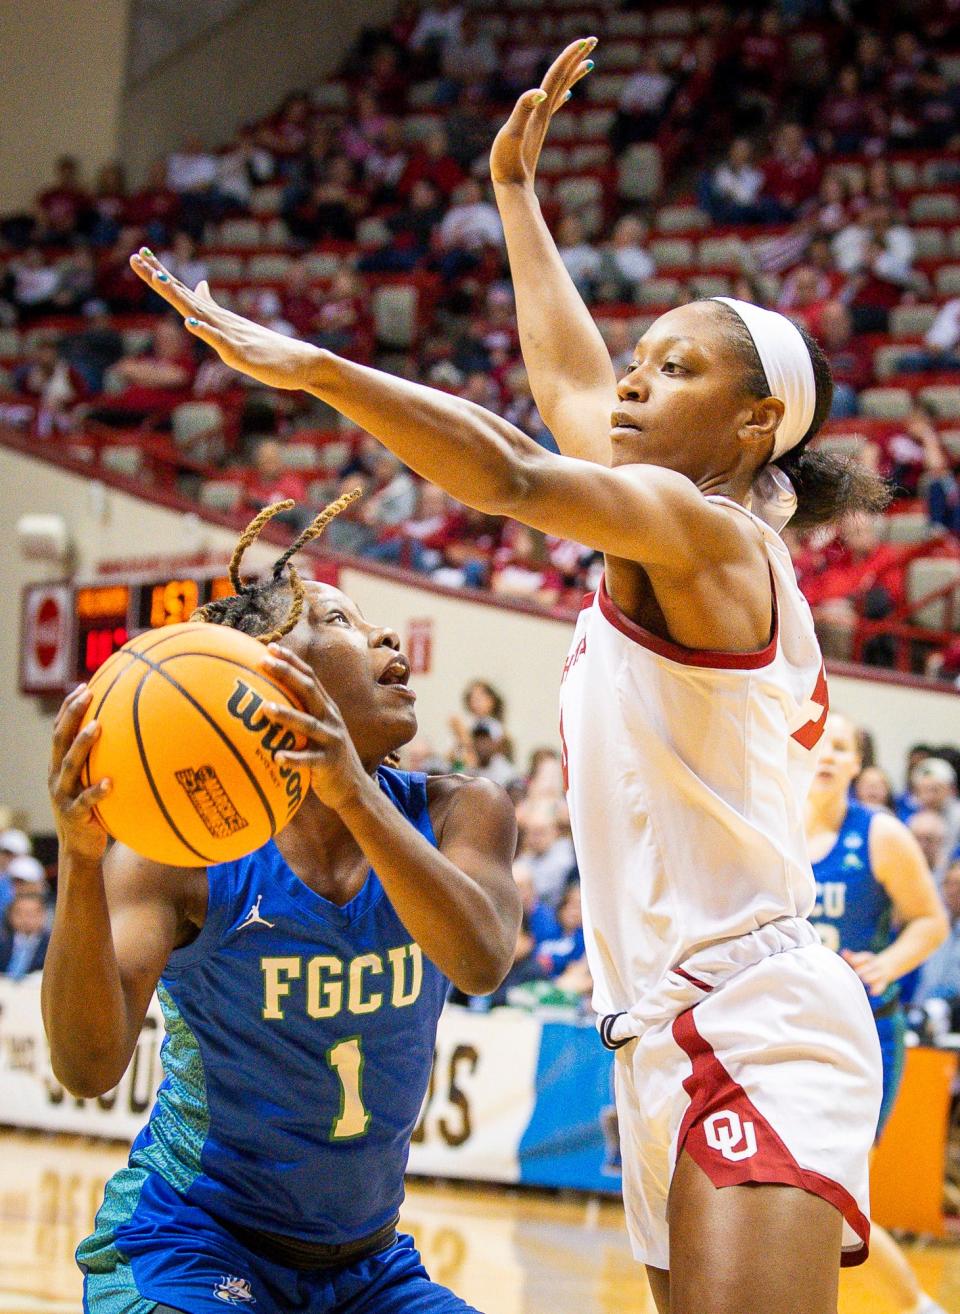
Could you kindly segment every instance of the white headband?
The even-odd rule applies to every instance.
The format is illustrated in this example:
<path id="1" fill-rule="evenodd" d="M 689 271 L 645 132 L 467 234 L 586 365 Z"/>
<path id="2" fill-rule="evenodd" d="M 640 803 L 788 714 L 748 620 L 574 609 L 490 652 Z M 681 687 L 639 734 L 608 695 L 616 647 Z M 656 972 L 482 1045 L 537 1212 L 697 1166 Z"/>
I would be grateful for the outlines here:
<path id="1" fill-rule="evenodd" d="M 784 414 L 775 434 L 773 451 L 770 460 L 775 461 L 795 446 L 804 436 L 812 424 L 816 402 L 816 384 L 809 351 L 799 331 L 792 321 L 783 315 L 734 298 L 719 296 L 712 299 L 722 302 L 736 312 L 747 328 L 754 343 L 770 389 L 770 394 L 784 403 Z"/>

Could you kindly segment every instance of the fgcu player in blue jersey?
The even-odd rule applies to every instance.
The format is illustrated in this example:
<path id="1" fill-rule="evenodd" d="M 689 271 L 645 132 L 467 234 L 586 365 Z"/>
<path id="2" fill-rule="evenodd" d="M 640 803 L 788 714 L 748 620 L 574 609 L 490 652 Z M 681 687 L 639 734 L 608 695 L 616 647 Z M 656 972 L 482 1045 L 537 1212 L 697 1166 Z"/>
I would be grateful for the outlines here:
<path id="1" fill-rule="evenodd" d="M 91 809 L 109 783 L 81 790 L 80 771 L 97 731 L 76 733 L 89 698 L 82 688 L 67 698 L 58 716 L 49 778 L 61 849 L 58 903 L 44 981 L 43 1007 L 54 1070 L 69 1091 L 95 1096 L 115 1085 L 129 1060 L 154 988 L 165 1015 L 164 1079 L 149 1121 L 133 1145 L 128 1166 L 110 1180 L 93 1232 L 78 1248 L 89 1314 L 199 1313 L 231 1304 L 259 1313 L 454 1314 L 469 1307 L 429 1279 L 410 1238 L 396 1234 L 409 1142 L 428 1083 L 439 1016 L 450 981 L 470 995 L 494 990 L 510 968 L 520 919 L 520 902 L 511 873 L 516 823 L 507 795 L 487 781 L 403 773 L 383 763 L 417 731 L 408 665 L 393 631 L 372 625 L 339 590 L 284 574 L 288 552 L 269 581 L 209 607 L 203 618 L 278 637 L 285 617 L 297 619 L 281 646 L 270 647 L 272 670 L 306 708 L 303 713 L 265 704 L 265 712 L 307 737 L 307 749 L 283 755 L 311 773 L 312 792 L 285 831 L 248 858 L 203 870 L 162 868 L 117 845 L 110 850 Z"/>
<path id="2" fill-rule="evenodd" d="M 871 1000 L 883 1058 L 883 1097 L 877 1133 L 878 1138 L 893 1107 L 902 1075 L 905 1021 L 900 1002 L 899 980 L 928 958 L 947 935 L 947 920 L 923 855 L 911 832 L 892 815 L 859 804 L 849 790 L 861 767 L 855 727 L 844 716 L 833 713 L 827 719 L 819 765 L 808 798 L 806 817 L 807 844 L 816 882 L 816 904 L 811 918 L 826 945 L 843 955 L 863 981 Z M 920 1289 L 912 1270 L 889 1235 L 874 1222 L 871 1232 L 871 1252 L 863 1271 L 882 1282 L 903 1314 L 933 1314 L 941 1308 Z"/>

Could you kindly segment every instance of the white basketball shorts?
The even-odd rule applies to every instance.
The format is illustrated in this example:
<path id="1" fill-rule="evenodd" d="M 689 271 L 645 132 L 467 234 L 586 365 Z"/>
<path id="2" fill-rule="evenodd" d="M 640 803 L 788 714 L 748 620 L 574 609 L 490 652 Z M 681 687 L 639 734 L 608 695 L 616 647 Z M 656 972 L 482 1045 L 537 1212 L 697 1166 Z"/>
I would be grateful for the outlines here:
<path id="1" fill-rule="evenodd" d="M 869 1243 L 868 1157 L 876 1131 L 882 1088 L 881 1059 L 876 1029 L 862 982 L 840 957 L 823 946 L 809 922 L 790 917 L 743 936 L 699 951 L 670 973 L 657 992 L 632 1011 L 605 1020 L 600 1032 L 618 1047 L 615 1070 L 626 1217 L 634 1254 L 642 1263 L 669 1269 L 668 1193 L 678 1156 L 684 1148 L 717 1187 L 754 1182 L 793 1185 L 826 1199 L 844 1216 L 842 1265 L 863 1263 Z"/>

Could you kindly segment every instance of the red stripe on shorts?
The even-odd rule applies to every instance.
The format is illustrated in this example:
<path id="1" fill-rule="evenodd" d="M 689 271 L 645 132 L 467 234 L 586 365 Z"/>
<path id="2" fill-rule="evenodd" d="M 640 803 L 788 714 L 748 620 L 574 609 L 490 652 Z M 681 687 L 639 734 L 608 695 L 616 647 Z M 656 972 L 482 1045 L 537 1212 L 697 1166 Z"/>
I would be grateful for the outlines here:
<path id="1" fill-rule="evenodd" d="M 842 1185 L 816 1172 L 802 1169 L 776 1132 L 722 1065 L 709 1043 L 699 1034 L 691 1007 L 675 1019 L 672 1030 L 675 1041 L 691 1060 L 692 1072 L 682 1083 L 691 1101 L 679 1129 L 677 1157 L 684 1148 L 717 1188 L 752 1182 L 795 1186 L 824 1199 L 838 1210 L 862 1242 L 858 1247 L 841 1252 L 841 1266 L 854 1266 L 865 1261 L 868 1251 L 870 1224 L 853 1197 Z"/>
<path id="2" fill-rule="evenodd" d="M 675 967 L 673 971 L 700 989 L 708 993 L 712 992 L 713 987 L 690 974 L 681 967 Z"/>

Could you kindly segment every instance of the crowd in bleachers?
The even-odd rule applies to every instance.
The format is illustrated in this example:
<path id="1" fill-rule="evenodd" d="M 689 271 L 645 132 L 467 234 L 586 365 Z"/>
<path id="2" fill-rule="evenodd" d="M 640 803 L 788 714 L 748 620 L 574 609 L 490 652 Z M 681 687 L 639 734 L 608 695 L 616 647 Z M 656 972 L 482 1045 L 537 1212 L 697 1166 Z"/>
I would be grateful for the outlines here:
<path id="1" fill-rule="evenodd" d="M 162 314 L 163 305 L 129 270 L 128 255 L 145 242 L 189 285 L 208 279 L 226 304 L 281 331 L 463 394 L 506 415 L 544 445 L 553 445 L 533 403 L 519 348 L 502 228 L 487 185 L 489 144 L 517 94 L 538 81 L 552 54 L 575 35 L 598 34 L 597 67 L 555 119 L 539 165 L 537 188 L 571 276 L 592 308 L 616 362 L 626 362 L 636 337 L 657 313 L 690 297 L 729 293 L 774 306 L 804 323 L 822 343 L 837 379 L 833 417 L 821 442 L 887 473 L 898 489 L 891 513 L 876 524 L 854 524 L 792 544 L 829 653 L 957 678 L 960 668 L 960 558 L 960 9 L 954 1 L 901 0 L 884 6 L 799 0 L 756 6 L 505 0 L 403 0 L 387 27 L 364 33 L 336 73 L 308 92 L 292 91 L 266 120 L 244 124 L 219 150 L 190 138 L 132 188 L 116 163 L 102 166 L 91 188 L 68 156 L 29 212 L 0 219 L 0 422 L 108 473 L 179 490 L 237 518 L 282 491 L 309 510 L 349 483 L 369 495 L 329 528 L 329 544 L 454 583 L 565 608 L 597 582 L 596 554 L 465 509 L 417 480 L 317 401 L 248 387 Z"/>

